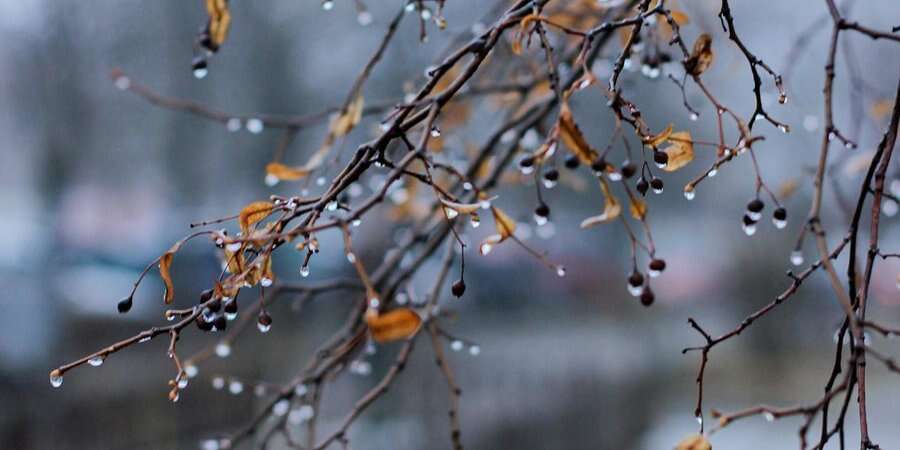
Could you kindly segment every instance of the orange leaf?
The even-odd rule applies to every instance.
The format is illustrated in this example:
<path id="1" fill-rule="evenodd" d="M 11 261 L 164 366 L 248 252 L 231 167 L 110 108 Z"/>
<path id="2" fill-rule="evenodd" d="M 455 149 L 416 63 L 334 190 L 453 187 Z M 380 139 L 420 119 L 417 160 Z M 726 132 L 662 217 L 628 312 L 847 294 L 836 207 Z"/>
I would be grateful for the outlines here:
<path id="1" fill-rule="evenodd" d="M 651 136 L 644 136 L 644 143 L 649 146 L 654 147 L 658 146 L 666 141 L 672 135 L 673 129 L 673 125 L 671 122 L 666 129 L 655 135 Z"/>
<path id="2" fill-rule="evenodd" d="M 207 29 L 210 41 L 214 50 L 223 44 L 227 36 L 231 21 L 231 17 L 228 8 L 227 0 L 206 0 L 206 4 L 207 12 L 209 17 L 208 22 Z"/>
<path id="3" fill-rule="evenodd" d="M 495 220 L 495 224 L 498 234 L 502 237 L 501 241 L 506 239 L 512 235 L 516 228 L 516 222 L 501 210 L 495 207 L 491 208 Z"/>
<path id="4" fill-rule="evenodd" d="M 712 43 L 712 37 L 708 34 L 704 33 L 699 36 L 695 42 L 690 56 L 685 63 L 685 69 L 689 75 L 698 76 L 708 69 L 713 60 Z"/>
<path id="5" fill-rule="evenodd" d="M 266 173 L 274 177 L 278 180 L 292 181 L 297 180 L 309 175 L 311 170 L 306 167 L 291 167 L 278 162 L 272 162 L 266 165 Z"/>
<path id="6" fill-rule="evenodd" d="M 271 202 L 265 201 L 258 201 L 249 204 L 240 211 L 239 216 L 239 224 L 243 234 L 245 236 L 249 235 L 250 229 L 251 226 L 266 218 L 273 210 L 274 206 Z"/>
<path id="7" fill-rule="evenodd" d="M 597 152 L 592 148 L 586 140 L 583 134 L 573 119 L 571 111 L 567 103 L 563 103 L 559 115 L 559 119 L 557 123 L 557 128 L 559 135 L 565 144 L 579 159 L 583 164 L 590 165 L 597 156 Z"/>
<path id="8" fill-rule="evenodd" d="M 694 158 L 693 142 L 690 133 L 686 131 L 672 133 L 669 139 L 670 145 L 663 150 L 668 156 L 668 161 L 663 170 L 670 172 L 676 171 L 691 162 Z"/>
<path id="9" fill-rule="evenodd" d="M 418 330 L 422 321 L 418 314 L 408 308 L 398 308 L 383 314 L 366 314 L 366 321 L 373 338 L 380 343 L 389 342 L 408 338 L 414 335 Z"/>
<path id="10" fill-rule="evenodd" d="M 687 437 L 680 442 L 674 450 L 712 450 L 711 444 L 709 442 L 704 436 L 698 434 L 694 434 Z"/>
<path id="11" fill-rule="evenodd" d="M 165 285 L 165 290 L 163 298 L 165 303 L 168 304 L 172 302 L 174 298 L 174 287 L 170 272 L 170 268 L 175 254 L 183 243 L 180 241 L 175 244 L 159 258 L 159 269 L 160 275 Z"/>
<path id="12" fill-rule="evenodd" d="M 601 179 L 601 187 L 605 202 L 604 210 L 602 214 L 586 218 L 580 225 L 582 228 L 586 228 L 596 225 L 609 222 L 615 219 L 621 215 L 621 205 L 611 192 L 608 184 L 605 179 Z"/>

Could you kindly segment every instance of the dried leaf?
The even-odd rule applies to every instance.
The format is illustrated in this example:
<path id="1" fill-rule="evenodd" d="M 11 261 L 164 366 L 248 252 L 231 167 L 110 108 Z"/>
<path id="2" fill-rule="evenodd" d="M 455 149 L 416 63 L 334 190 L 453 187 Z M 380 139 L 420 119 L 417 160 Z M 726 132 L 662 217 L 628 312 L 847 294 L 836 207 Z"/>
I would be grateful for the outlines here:
<path id="1" fill-rule="evenodd" d="M 885 98 L 877 101 L 872 104 L 869 111 L 870 115 L 876 120 L 880 120 L 885 118 L 892 110 L 893 100 Z"/>
<path id="2" fill-rule="evenodd" d="M 692 137 L 688 131 L 674 132 L 669 138 L 670 144 L 663 150 L 668 156 L 668 161 L 666 165 L 663 169 L 668 172 L 673 172 L 683 167 L 689 163 L 694 159 L 694 153 Z"/>
<path id="3" fill-rule="evenodd" d="M 180 248 L 182 244 L 182 240 L 175 244 L 159 258 L 159 264 L 158 264 L 160 275 L 165 285 L 165 290 L 163 298 L 165 303 L 168 304 L 172 302 L 174 298 L 174 287 L 170 272 L 170 268 L 175 254 Z"/>
<path id="4" fill-rule="evenodd" d="M 266 165 L 266 173 L 282 181 L 290 181 L 297 180 L 309 175 L 312 170 L 306 167 L 292 167 L 276 162 L 272 162 Z"/>
<path id="5" fill-rule="evenodd" d="M 784 200 L 791 196 L 796 192 L 799 187 L 799 181 L 795 178 L 791 178 L 786 180 L 779 186 L 778 191 L 778 198 Z"/>
<path id="6" fill-rule="evenodd" d="M 596 225 L 609 222 L 615 219 L 621 215 L 621 206 L 617 199 L 613 196 L 605 179 L 601 179 L 601 187 L 605 202 L 604 212 L 600 215 L 589 217 L 581 222 L 581 228 L 587 228 Z"/>
<path id="7" fill-rule="evenodd" d="M 673 10 L 670 12 L 673 19 L 678 25 L 682 26 L 687 25 L 690 21 L 688 14 L 680 10 Z"/>
<path id="8" fill-rule="evenodd" d="M 501 242 L 511 236 L 512 236 L 516 228 L 516 222 L 500 209 L 492 206 L 491 210 L 495 220 L 495 225 L 498 233 L 501 238 Z"/>
<path id="9" fill-rule="evenodd" d="M 337 117 L 332 122 L 330 128 L 330 133 L 335 137 L 341 137 L 346 135 L 361 121 L 364 103 L 364 98 L 360 92 L 348 105 L 346 109 Z"/>
<path id="10" fill-rule="evenodd" d="M 442 198 L 440 201 L 447 207 L 459 213 L 464 214 L 470 214 L 477 211 L 481 206 L 481 202 L 471 203 L 463 203 L 455 202 L 448 200 Z M 488 201 L 492 200 L 497 197 L 491 197 Z"/>
<path id="11" fill-rule="evenodd" d="M 708 34 L 704 33 L 699 36 L 695 42 L 690 56 L 685 62 L 685 68 L 688 73 L 693 76 L 699 76 L 709 68 L 713 60 L 712 43 L 712 37 Z"/>
<path id="12" fill-rule="evenodd" d="M 366 314 L 366 321 L 373 337 L 377 342 L 382 343 L 394 341 L 408 338 L 414 335 L 418 330 L 422 321 L 418 314 L 408 308 L 398 308 L 383 314 Z"/>
<path id="13" fill-rule="evenodd" d="M 208 21 L 204 36 L 206 44 L 211 51 L 215 52 L 226 40 L 231 20 L 228 4 L 227 0 L 206 0 L 206 5 L 208 16 Z"/>
<path id="14" fill-rule="evenodd" d="M 680 442 L 678 444 L 675 448 L 675 450 L 712 450 L 712 447 L 708 440 L 703 436 L 698 434 L 694 434 L 687 437 Z"/>
<path id="15" fill-rule="evenodd" d="M 645 144 L 649 146 L 654 147 L 658 146 L 665 142 L 672 135 L 673 129 L 673 125 L 671 122 L 666 129 L 655 135 L 651 136 L 645 136 L 643 140 Z"/>
<path id="16" fill-rule="evenodd" d="M 597 156 L 597 152 L 589 145 L 580 129 L 573 119 L 571 111 L 567 103 L 564 102 L 559 113 L 559 119 L 557 123 L 557 132 L 565 144 L 579 159 L 582 163 L 587 165 L 591 164 Z"/>
<path id="17" fill-rule="evenodd" d="M 239 224 L 242 232 L 246 237 L 250 232 L 250 227 L 267 217 L 272 211 L 274 207 L 273 203 L 266 201 L 257 201 L 249 204 L 242 209 L 239 214 Z"/>
<path id="18" fill-rule="evenodd" d="M 647 209 L 647 205 L 645 201 L 635 196 L 629 192 L 630 208 L 630 213 L 635 219 L 642 220 L 646 217 Z"/>

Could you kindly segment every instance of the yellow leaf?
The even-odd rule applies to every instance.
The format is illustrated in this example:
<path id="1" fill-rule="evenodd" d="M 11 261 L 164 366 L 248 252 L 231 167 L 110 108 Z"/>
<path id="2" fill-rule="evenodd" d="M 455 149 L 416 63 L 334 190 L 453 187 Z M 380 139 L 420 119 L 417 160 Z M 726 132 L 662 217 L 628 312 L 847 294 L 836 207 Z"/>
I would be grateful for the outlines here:
<path id="1" fill-rule="evenodd" d="M 795 178 L 791 178 L 786 180 L 779 186 L 778 191 L 778 198 L 784 200 L 791 196 L 796 192 L 799 187 L 799 181 Z"/>
<path id="2" fill-rule="evenodd" d="M 398 308 L 383 314 L 366 314 L 366 321 L 373 338 L 380 343 L 389 342 L 408 338 L 414 335 L 418 330 L 422 321 L 418 314 L 408 308 Z"/>
<path id="3" fill-rule="evenodd" d="M 245 236 L 249 235 L 250 227 L 267 217 L 272 211 L 274 207 L 273 203 L 266 201 L 258 201 L 249 204 L 242 209 L 239 214 L 239 224 L 242 232 Z"/>
<path id="4" fill-rule="evenodd" d="M 892 108 L 893 101 L 889 99 L 881 99 L 871 105 L 869 112 L 872 117 L 876 120 L 880 120 L 884 118 L 891 112 Z"/>
<path id="5" fill-rule="evenodd" d="M 349 104 L 343 112 L 337 117 L 333 121 L 330 128 L 331 133 L 336 137 L 341 137 L 346 135 L 352 130 L 354 126 L 360 122 L 362 115 L 364 103 L 364 98 L 360 92 Z"/>
<path id="6" fill-rule="evenodd" d="M 498 233 L 502 241 L 513 235 L 516 228 L 516 224 L 514 220 L 498 208 L 494 207 L 491 208 L 495 221 L 495 225 Z"/>
<path id="7" fill-rule="evenodd" d="M 708 440 L 703 436 L 698 434 L 694 434 L 687 437 L 680 442 L 678 444 L 675 448 L 675 450 L 712 450 L 712 447 Z"/>
<path id="8" fill-rule="evenodd" d="M 172 302 L 174 298 L 174 287 L 170 272 L 170 268 L 175 254 L 180 248 L 182 242 L 180 241 L 175 244 L 159 258 L 159 269 L 160 275 L 165 285 L 165 289 L 163 298 L 165 303 L 168 304 Z"/>
<path id="9" fill-rule="evenodd" d="M 713 60 L 712 43 L 712 37 L 708 34 L 704 33 L 699 36 L 695 42 L 690 56 L 685 63 L 685 68 L 688 74 L 694 76 L 698 76 L 708 69 Z"/>
<path id="10" fill-rule="evenodd" d="M 597 156 L 597 152 L 590 147 L 583 134 L 575 122 L 568 104 L 564 102 L 559 113 L 559 119 L 557 123 L 557 128 L 559 135 L 565 144 L 579 159 L 583 164 L 590 165 Z"/>
<path id="11" fill-rule="evenodd" d="M 675 23 L 681 26 L 684 26 L 690 22 L 689 17 L 685 12 L 678 10 L 672 10 L 671 15 Z"/>
<path id="12" fill-rule="evenodd" d="M 227 36 L 230 25 L 231 19 L 230 13 L 228 7 L 227 0 L 206 0 L 206 4 L 207 12 L 209 17 L 207 27 L 207 32 L 211 46 L 210 50 L 215 51 L 223 44 Z"/>
<path id="13" fill-rule="evenodd" d="M 631 215 L 636 219 L 642 220 L 646 217 L 647 209 L 647 204 L 641 199 L 636 197 L 629 192 L 630 208 Z"/>
<path id="14" fill-rule="evenodd" d="M 448 208 L 457 212 L 461 214 L 470 214 L 477 211 L 481 206 L 481 202 L 471 203 L 463 203 L 455 202 L 448 200 L 442 198 L 440 201 Z"/>
<path id="15" fill-rule="evenodd" d="M 693 142 L 690 133 L 686 131 L 671 133 L 669 139 L 670 145 L 663 150 L 668 156 L 668 161 L 663 170 L 670 172 L 676 171 L 691 162 L 694 158 Z"/>
<path id="16" fill-rule="evenodd" d="M 305 167 L 291 167 L 278 162 L 272 162 L 266 165 L 266 173 L 278 179 L 278 180 L 289 181 L 297 180 L 309 175 L 311 170 Z"/>
<path id="17" fill-rule="evenodd" d="M 582 221 L 581 228 L 587 228 L 595 225 L 609 222 L 615 219 L 621 215 L 621 206 L 617 199 L 613 196 L 605 179 L 601 179 L 601 187 L 605 201 L 605 205 L 603 213 L 599 215 L 590 217 Z"/>
<path id="18" fill-rule="evenodd" d="M 644 143 L 649 146 L 654 147 L 658 146 L 665 142 L 672 135 L 673 129 L 673 125 L 671 122 L 666 129 L 655 135 L 651 136 L 644 136 Z"/>

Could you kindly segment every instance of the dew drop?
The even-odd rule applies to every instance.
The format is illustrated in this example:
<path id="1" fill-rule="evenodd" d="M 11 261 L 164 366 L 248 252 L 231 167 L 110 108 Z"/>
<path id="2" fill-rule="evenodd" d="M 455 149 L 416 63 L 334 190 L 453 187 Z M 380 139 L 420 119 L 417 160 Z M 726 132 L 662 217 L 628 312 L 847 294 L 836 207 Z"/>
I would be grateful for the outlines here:
<path id="1" fill-rule="evenodd" d="M 338 202 L 334 201 L 330 201 L 326 206 L 326 209 L 329 211 L 336 211 L 338 207 Z"/>
<path id="2" fill-rule="evenodd" d="M 186 388 L 189 382 L 187 377 L 181 377 L 178 381 L 177 385 L 179 389 L 183 389 Z"/>
<path id="3" fill-rule="evenodd" d="M 453 340 L 451 343 L 451 349 L 454 351 L 460 351 L 464 348 L 464 344 L 462 341 L 458 340 Z"/>
<path id="4" fill-rule="evenodd" d="M 50 372 L 50 383 L 54 388 L 58 388 L 62 385 L 63 381 L 63 376 L 59 369 L 56 369 Z"/>
<path id="5" fill-rule="evenodd" d="M 257 321 L 257 326 L 258 330 L 262 333 L 266 333 L 270 331 L 271 327 L 271 323 L 266 324 L 261 321 Z"/>
<path id="6" fill-rule="evenodd" d="M 242 122 L 240 118 L 229 118 L 226 122 L 226 127 L 227 131 L 231 132 L 235 132 L 239 131 L 242 127 Z"/>
<path id="7" fill-rule="evenodd" d="M 565 277 L 566 273 L 566 271 L 565 267 L 560 265 L 556 267 L 556 272 L 559 277 Z"/>
<path id="8" fill-rule="evenodd" d="M 215 353 L 219 358 L 224 358 L 228 357 L 231 353 L 231 349 L 230 345 L 226 342 L 221 342 L 216 345 L 215 349 Z"/>
<path id="9" fill-rule="evenodd" d="M 260 285 L 263 287 L 268 287 L 272 286 L 273 282 L 273 280 L 271 278 L 265 277 L 261 279 L 260 280 Z"/>
<path id="10" fill-rule="evenodd" d="M 773 422 L 775 419 L 775 415 L 770 412 L 767 411 L 763 413 L 763 415 L 764 419 L 769 422 Z"/>
<path id="11" fill-rule="evenodd" d="M 762 216 L 761 212 L 747 211 L 746 212 L 747 216 L 754 221 L 756 221 L 760 220 Z"/>
<path id="12" fill-rule="evenodd" d="M 189 364 L 185 366 L 185 374 L 186 374 L 188 378 L 193 378 L 197 376 L 199 371 L 198 370 L 197 366 L 193 364 Z"/>
<path id="13" fill-rule="evenodd" d="M 272 187 L 276 186 L 280 181 L 280 180 L 276 175 L 272 174 L 267 174 L 264 179 L 264 182 L 267 186 Z"/>
<path id="14" fill-rule="evenodd" d="M 323 0 L 321 4 L 322 9 L 326 11 L 328 11 L 332 10 L 334 6 L 334 2 L 331 0 Z"/>
<path id="15" fill-rule="evenodd" d="M 229 384 L 228 389 L 230 393 L 234 395 L 238 395 L 242 393 L 244 389 L 244 386 L 242 382 L 235 380 L 230 383 Z"/>
<path id="16" fill-rule="evenodd" d="M 475 215 L 471 215 L 470 218 L 470 222 L 472 227 L 477 229 L 480 225 L 480 220 L 479 216 Z"/>
<path id="17" fill-rule="evenodd" d="M 366 26 L 371 24 L 373 20 L 373 17 L 371 13 L 367 11 L 362 11 L 358 13 L 357 18 L 358 23 L 362 26 Z"/>
<path id="18" fill-rule="evenodd" d="M 255 118 L 249 118 L 246 123 L 245 126 L 248 131 L 254 134 L 258 134 L 262 132 L 264 128 L 264 124 L 261 119 Z"/>
<path id="19" fill-rule="evenodd" d="M 351 226 L 355 227 L 359 227 L 361 224 L 362 220 L 358 218 L 351 221 Z"/>
<path id="20" fill-rule="evenodd" d="M 691 112 L 689 117 L 691 121 L 696 121 L 699 119 L 699 115 L 696 113 Z"/>
<path id="21" fill-rule="evenodd" d="M 193 70 L 193 76 L 197 79 L 201 79 L 205 78 L 208 74 L 208 69 L 205 67 L 198 67 Z"/>
<path id="22" fill-rule="evenodd" d="M 744 232 L 747 236 L 751 236 L 755 234 L 756 230 L 756 225 L 755 223 L 753 224 L 742 224 L 742 227 Z"/>
<path id="23" fill-rule="evenodd" d="M 354 264 L 356 261 L 357 260 L 355 254 L 352 252 L 348 252 L 347 254 L 346 252 L 346 257 L 349 263 Z"/>
<path id="24" fill-rule="evenodd" d="M 687 187 L 684 191 L 684 195 L 687 200 L 693 200 L 695 197 L 695 190 L 692 188 L 689 189 Z"/>
<path id="25" fill-rule="evenodd" d="M 786 227 L 787 223 L 787 221 L 782 219 L 773 218 L 772 220 L 774 225 L 777 229 L 782 229 Z"/>
<path id="26" fill-rule="evenodd" d="M 236 252 L 240 250 L 242 245 L 242 243 L 238 242 L 234 242 L 226 245 L 226 249 L 231 252 Z"/>
<path id="27" fill-rule="evenodd" d="M 91 358 L 88 360 L 88 364 L 94 367 L 98 367 L 102 365 L 105 359 L 105 357 L 101 355 L 100 356 L 96 356 Z"/>
<path id="28" fill-rule="evenodd" d="M 898 211 L 898 203 L 891 199 L 889 199 L 884 201 L 882 205 L 882 212 L 885 216 L 889 217 L 893 217 L 897 215 Z"/>
<path id="29" fill-rule="evenodd" d="M 301 276 L 305 278 L 309 276 L 310 272 L 309 266 L 304 264 L 304 265 L 301 266 L 299 271 Z"/>
<path id="30" fill-rule="evenodd" d="M 548 223 L 549 220 L 548 217 L 539 215 L 540 214 L 534 214 L 533 216 L 535 221 L 538 226 L 542 226 Z"/>
<path id="31" fill-rule="evenodd" d="M 121 90 L 125 90 L 129 89 L 130 85 L 130 79 L 126 76 L 119 76 L 114 80 L 115 87 Z"/>
<path id="32" fill-rule="evenodd" d="M 373 297 L 368 300 L 368 303 L 369 307 L 376 309 L 380 307 L 380 299 L 377 297 Z"/>
<path id="33" fill-rule="evenodd" d="M 150 336 L 146 336 L 142 338 L 137 342 L 139 343 L 143 343 L 147 342 L 151 340 L 151 338 Z"/>
<path id="34" fill-rule="evenodd" d="M 298 384 L 294 389 L 294 394 L 297 396 L 304 396 L 308 391 L 308 387 L 304 384 Z"/>
<path id="35" fill-rule="evenodd" d="M 790 127 L 784 124 L 779 124 L 778 127 L 779 130 L 784 133 L 789 133 L 790 131 Z"/>
<path id="36" fill-rule="evenodd" d="M 542 181 L 545 188 L 550 189 L 554 188 L 557 184 L 557 181 L 553 180 L 543 179 Z M 621 179 L 621 175 L 619 175 L 619 179 Z M 614 177 L 610 176 L 610 180 Z"/>
<path id="37" fill-rule="evenodd" d="M 631 295 L 635 297 L 639 296 L 643 293 L 644 289 L 644 285 L 633 286 L 629 283 L 627 283 L 628 290 Z"/>
<path id="38" fill-rule="evenodd" d="M 211 381 L 212 386 L 214 390 L 219 390 L 223 389 L 225 385 L 225 381 L 223 377 L 219 376 L 215 376 Z"/>
<path id="39" fill-rule="evenodd" d="M 452 220 L 452 219 L 456 218 L 459 214 L 460 213 L 456 210 L 445 206 L 444 210 L 447 218 Z"/>
<path id="40" fill-rule="evenodd" d="M 290 406 L 290 402 L 286 399 L 281 399 L 273 405 L 272 409 L 272 413 L 277 416 L 283 416 L 287 413 Z"/>
<path id="41" fill-rule="evenodd" d="M 472 345 L 469 349 L 469 352 L 471 356 L 478 356 L 480 353 L 480 346 L 476 345 Z"/>
<path id="42" fill-rule="evenodd" d="M 236 310 L 235 312 L 227 312 L 227 310 L 224 314 L 224 316 L 228 321 L 232 321 L 236 319 L 238 314 L 237 314 Z"/>
<path id="43" fill-rule="evenodd" d="M 718 170 L 716 169 L 711 169 L 707 174 L 707 176 L 711 178 L 716 176 L 718 172 Z"/>
<path id="44" fill-rule="evenodd" d="M 200 446 L 202 450 L 220 450 L 219 442 L 217 440 L 213 439 L 209 439 L 202 441 Z"/>
<path id="45" fill-rule="evenodd" d="M 492 245 L 488 243 L 483 243 L 480 247 L 480 251 L 482 255 L 486 255 L 490 253 L 492 249 Z"/>

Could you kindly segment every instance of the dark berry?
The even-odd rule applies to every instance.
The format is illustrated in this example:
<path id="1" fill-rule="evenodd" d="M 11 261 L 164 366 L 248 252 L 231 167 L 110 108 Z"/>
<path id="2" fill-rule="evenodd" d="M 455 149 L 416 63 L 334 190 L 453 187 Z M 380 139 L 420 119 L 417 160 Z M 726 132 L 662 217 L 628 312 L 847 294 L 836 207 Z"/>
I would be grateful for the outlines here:
<path id="1" fill-rule="evenodd" d="M 460 279 L 452 284 L 451 290 L 452 294 L 458 298 L 462 296 L 465 293 L 466 287 L 464 280 Z"/>

